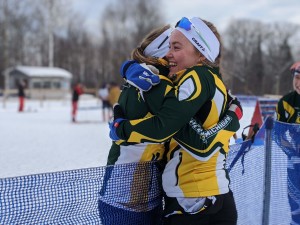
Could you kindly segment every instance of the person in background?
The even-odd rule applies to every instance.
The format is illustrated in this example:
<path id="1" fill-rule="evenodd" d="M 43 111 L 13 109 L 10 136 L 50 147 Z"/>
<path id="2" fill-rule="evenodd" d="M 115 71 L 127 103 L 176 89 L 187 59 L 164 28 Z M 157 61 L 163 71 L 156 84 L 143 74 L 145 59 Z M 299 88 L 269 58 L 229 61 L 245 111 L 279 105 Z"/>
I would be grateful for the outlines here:
<path id="1" fill-rule="evenodd" d="M 108 90 L 109 90 L 108 99 L 109 103 L 111 107 L 112 108 L 115 103 L 117 103 L 121 92 L 120 87 L 117 83 L 112 81 L 113 82 L 110 82 Z"/>
<path id="2" fill-rule="evenodd" d="M 287 170 L 288 182 L 288 196 L 291 212 L 291 216 L 292 220 L 291 224 L 300 224 L 300 196 L 296 193 L 300 193 L 300 167 L 299 160 L 300 156 L 299 147 L 300 146 L 299 129 L 295 128 L 300 126 L 300 61 L 293 64 L 290 69 L 292 75 L 293 81 L 293 91 L 290 92 L 284 95 L 279 101 L 276 108 L 277 120 L 281 122 L 296 124 L 299 126 L 289 126 L 288 130 L 282 132 L 283 130 L 278 131 L 283 133 L 276 133 L 275 139 L 279 146 L 281 146 L 288 158 L 288 166 Z M 295 145 L 290 146 L 290 149 L 285 141 L 289 139 L 286 137 L 289 137 L 293 140 L 288 143 L 295 143 Z M 273 130 L 277 131 L 276 127 Z"/>
<path id="3" fill-rule="evenodd" d="M 279 101 L 277 105 L 276 111 L 277 115 L 277 120 L 283 122 L 300 124 L 300 61 L 295 63 L 294 63 L 290 69 L 293 77 L 293 88 L 294 90 L 288 93 L 282 97 Z"/>
<path id="4" fill-rule="evenodd" d="M 25 111 L 24 110 L 25 96 L 25 87 L 26 85 L 24 80 L 20 80 L 18 84 L 18 93 L 19 103 L 19 107 L 18 111 L 21 112 Z"/>
<path id="5" fill-rule="evenodd" d="M 72 122 L 76 122 L 76 118 L 78 106 L 79 97 L 82 93 L 83 95 L 84 90 L 83 89 L 83 85 L 79 82 L 77 83 L 76 84 L 73 89 L 72 100 L 72 110 L 71 114 L 72 118 Z"/>
<path id="6" fill-rule="evenodd" d="M 111 108 L 110 104 L 108 100 L 109 92 L 109 85 L 105 83 L 104 82 L 98 92 L 98 95 L 100 99 L 102 102 L 102 118 L 103 122 L 108 122 L 111 116 Z"/>

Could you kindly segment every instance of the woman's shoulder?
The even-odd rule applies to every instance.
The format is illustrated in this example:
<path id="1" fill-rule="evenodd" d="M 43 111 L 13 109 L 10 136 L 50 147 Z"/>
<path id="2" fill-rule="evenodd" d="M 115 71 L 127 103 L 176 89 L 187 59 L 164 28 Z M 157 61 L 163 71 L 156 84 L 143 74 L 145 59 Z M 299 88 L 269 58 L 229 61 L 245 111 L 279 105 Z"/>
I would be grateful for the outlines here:
<path id="1" fill-rule="evenodd" d="M 197 64 L 199 65 L 196 65 L 187 69 L 187 73 L 188 72 L 192 70 L 194 70 L 198 72 L 205 73 L 210 73 L 219 74 L 219 67 L 213 67 L 202 64 Z"/>
<path id="2" fill-rule="evenodd" d="M 162 84 L 168 84 L 173 85 L 173 84 L 172 80 L 167 77 L 168 76 L 163 75 L 159 75 L 160 81 Z"/>
<path id="3" fill-rule="evenodd" d="M 295 98 L 299 98 L 300 96 L 300 95 L 298 95 L 296 91 L 291 91 L 287 93 L 283 96 L 282 97 L 280 100 L 280 101 L 284 101 L 289 102 L 291 99 L 291 101 L 295 99 Z"/>
<path id="4" fill-rule="evenodd" d="M 206 79 L 210 80 L 213 79 L 214 75 L 218 75 L 216 76 L 220 77 L 219 71 L 214 68 L 202 65 L 197 65 L 192 67 L 191 67 L 186 70 L 182 77 L 182 79 L 186 79 L 188 77 L 187 75 L 193 74 L 201 80 L 206 80 Z"/>

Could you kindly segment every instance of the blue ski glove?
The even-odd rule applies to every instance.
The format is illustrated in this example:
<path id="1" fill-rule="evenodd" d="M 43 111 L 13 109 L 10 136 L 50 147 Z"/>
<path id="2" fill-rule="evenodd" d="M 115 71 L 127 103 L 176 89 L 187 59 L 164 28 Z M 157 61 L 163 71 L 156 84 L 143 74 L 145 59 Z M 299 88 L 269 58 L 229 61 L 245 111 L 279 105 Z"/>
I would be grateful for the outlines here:
<path id="1" fill-rule="evenodd" d="M 127 80 L 128 83 L 137 88 L 143 91 L 147 91 L 151 89 L 152 86 L 157 85 L 160 81 L 160 80 L 159 76 L 152 72 L 150 68 L 145 64 L 139 64 L 137 61 L 133 60 L 128 60 L 130 61 L 125 61 L 122 65 L 120 71 L 122 77 Z"/>
<path id="2" fill-rule="evenodd" d="M 121 107 L 118 103 L 113 106 L 113 119 L 115 119 L 111 122 L 109 122 L 110 133 L 109 134 L 110 138 L 114 141 L 122 140 L 118 137 L 118 136 L 116 131 L 122 121 L 127 120 L 123 118 L 125 117 L 125 116 Z"/>
<path id="3" fill-rule="evenodd" d="M 109 126 L 110 130 L 109 137 L 114 141 L 122 140 L 118 137 L 117 132 L 118 131 L 116 131 L 119 126 L 120 123 L 126 119 L 119 118 L 119 119 L 114 120 L 113 122 L 109 122 Z"/>

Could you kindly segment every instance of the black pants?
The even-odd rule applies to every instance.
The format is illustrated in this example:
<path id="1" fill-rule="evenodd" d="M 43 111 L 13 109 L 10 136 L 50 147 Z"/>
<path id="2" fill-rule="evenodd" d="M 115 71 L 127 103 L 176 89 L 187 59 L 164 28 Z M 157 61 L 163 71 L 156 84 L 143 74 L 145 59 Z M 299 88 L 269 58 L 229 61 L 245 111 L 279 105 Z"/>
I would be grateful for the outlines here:
<path id="1" fill-rule="evenodd" d="M 230 191 L 229 193 L 217 196 L 215 196 L 217 199 L 215 203 L 203 211 L 197 214 L 192 215 L 190 214 L 173 215 L 168 217 L 164 219 L 164 225 L 221 225 L 237 225 L 237 211 L 232 192 Z"/>

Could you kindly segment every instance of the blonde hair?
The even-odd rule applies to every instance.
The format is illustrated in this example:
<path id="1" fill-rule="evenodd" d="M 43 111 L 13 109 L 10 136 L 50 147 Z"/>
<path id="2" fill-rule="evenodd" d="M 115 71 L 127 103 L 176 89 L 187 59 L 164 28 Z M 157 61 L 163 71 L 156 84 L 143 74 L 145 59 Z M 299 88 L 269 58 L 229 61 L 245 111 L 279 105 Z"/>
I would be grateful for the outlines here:
<path id="1" fill-rule="evenodd" d="M 134 60 L 138 61 L 140 63 L 147 63 L 145 64 L 155 65 L 160 64 L 158 58 L 152 57 L 148 57 L 144 55 L 144 51 L 147 46 L 155 39 L 165 31 L 170 28 L 170 25 L 168 25 L 155 29 L 152 31 L 144 38 L 140 44 L 140 46 L 133 50 L 131 54 L 131 58 Z"/>

